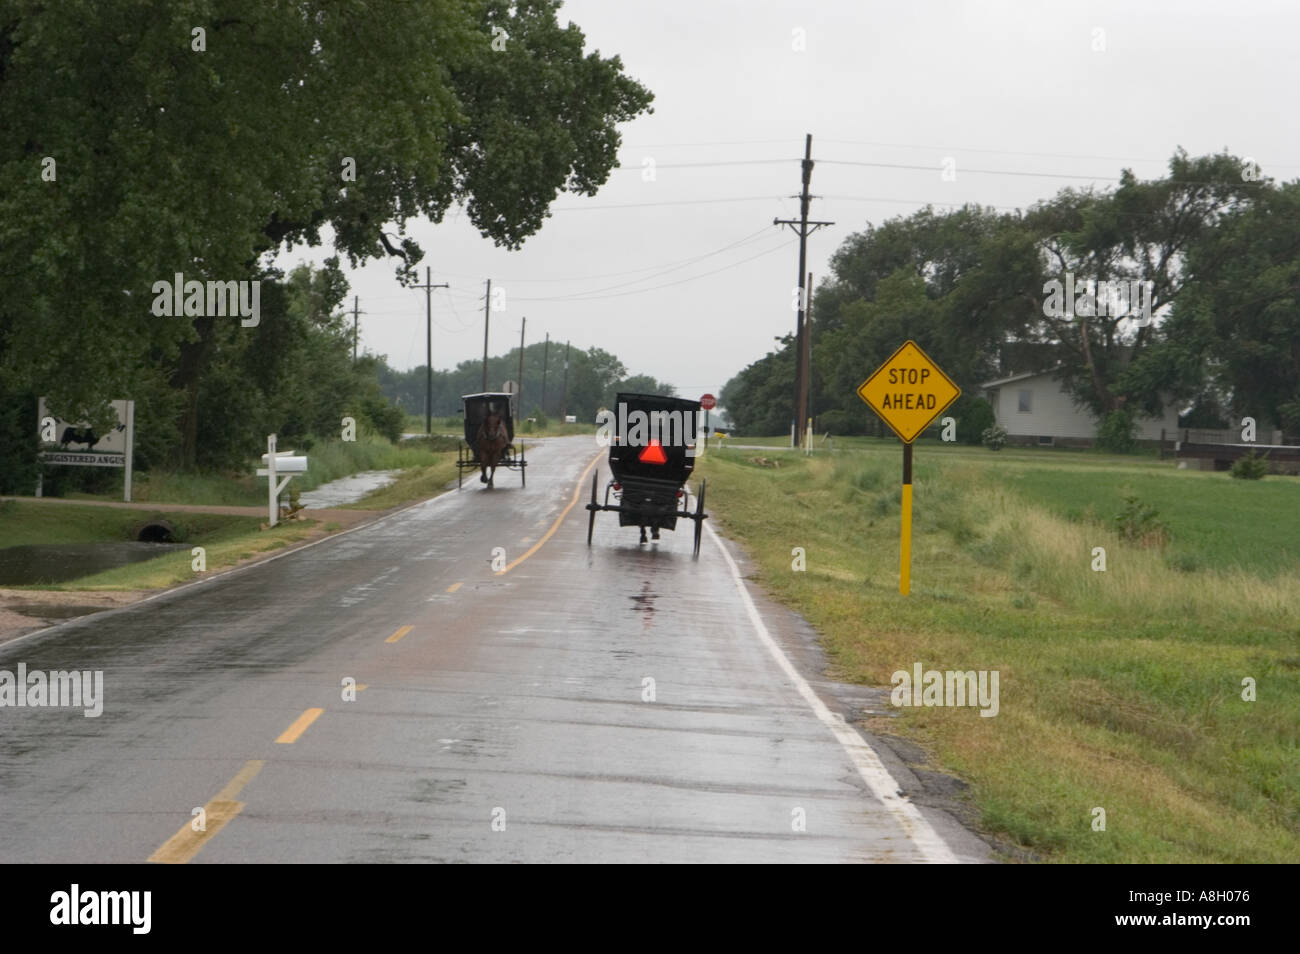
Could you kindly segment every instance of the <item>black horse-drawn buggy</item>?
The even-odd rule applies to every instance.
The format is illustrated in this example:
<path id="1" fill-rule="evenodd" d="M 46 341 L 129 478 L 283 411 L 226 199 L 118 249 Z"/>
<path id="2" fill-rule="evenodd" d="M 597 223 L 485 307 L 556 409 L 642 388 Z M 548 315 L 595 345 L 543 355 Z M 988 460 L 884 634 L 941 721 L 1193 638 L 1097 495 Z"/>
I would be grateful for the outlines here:
<path id="1" fill-rule="evenodd" d="M 617 511 L 620 527 L 639 526 L 641 544 L 647 543 L 646 529 L 656 541 L 661 529 L 674 530 L 679 517 L 695 521 L 693 555 L 699 555 L 704 518 L 705 482 L 701 480 L 695 498 L 695 512 L 690 512 L 685 484 L 694 466 L 700 402 L 665 396 L 618 393 L 612 419 L 607 418 L 605 424 L 610 430 L 609 468 L 612 476 L 605 488 L 603 504 L 598 501 L 598 473 L 593 476 L 587 542 L 590 547 L 597 511 Z"/>
<path id="2" fill-rule="evenodd" d="M 501 466 L 521 473 L 521 486 L 526 486 L 526 463 L 522 441 L 516 450 L 511 409 L 512 394 L 502 392 L 486 392 L 462 396 L 462 411 L 464 418 L 464 443 L 458 447 L 458 489 L 462 486 L 465 470 L 481 470 L 480 480 L 489 489 L 493 488 L 495 469 Z"/>

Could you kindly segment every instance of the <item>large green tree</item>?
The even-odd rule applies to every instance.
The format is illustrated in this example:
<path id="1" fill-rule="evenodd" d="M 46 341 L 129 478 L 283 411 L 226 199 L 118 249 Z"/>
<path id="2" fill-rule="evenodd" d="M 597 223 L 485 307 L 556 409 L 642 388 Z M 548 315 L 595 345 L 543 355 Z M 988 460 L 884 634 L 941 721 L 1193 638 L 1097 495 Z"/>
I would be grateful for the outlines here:
<path id="1" fill-rule="evenodd" d="M 1062 281 L 1067 271 L 1082 279 L 1150 282 L 1152 312 L 1173 313 L 1188 281 L 1216 282 L 1220 262 L 1205 255 L 1189 261 L 1188 252 L 1220 225 L 1223 218 L 1245 208 L 1268 188 L 1268 183 L 1242 176 L 1246 163 L 1226 153 L 1193 158 L 1180 149 L 1171 159 L 1167 176 L 1144 182 L 1125 169 L 1114 191 L 1066 190 L 1030 210 L 1025 219 L 1043 254 L 1045 275 Z M 1169 347 L 1164 320 L 1136 321 L 1126 315 L 1052 317 L 1040 312 L 1036 340 L 1054 344 L 1065 382 L 1079 402 L 1101 416 L 1120 409 L 1156 415 L 1170 395 L 1188 396 L 1199 385 Z"/>
<path id="2" fill-rule="evenodd" d="M 486 237 L 515 248 L 543 224 L 550 202 L 562 191 L 592 194 L 616 163 L 617 125 L 649 109 L 650 93 L 624 74 L 619 59 L 586 52 L 580 29 L 557 23 L 558 0 L 409 0 L 379 5 L 361 0 L 113 0 L 5 0 L 0 12 L 0 384 L 42 390 L 66 417 L 103 417 L 103 400 L 134 393 L 163 370 L 186 397 L 179 421 L 183 462 L 196 460 L 203 379 L 231 331 L 229 318 L 160 318 L 150 312 L 153 283 L 180 274 L 199 281 L 267 278 L 266 259 L 284 247 L 328 241 L 353 264 L 390 254 L 400 257 L 399 275 L 409 280 L 423 252 L 404 233 L 406 223 L 420 215 L 437 222 L 456 203 Z"/>
<path id="3" fill-rule="evenodd" d="M 1277 421 L 1296 421 L 1288 305 L 1296 235 L 1289 196 L 1229 153 L 1193 158 L 1180 151 L 1172 157 L 1166 176 L 1144 182 L 1126 170 L 1113 190 L 1064 190 L 1020 214 L 969 206 L 943 213 L 927 208 L 851 235 L 832 257 L 832 272 L 814 295 L 812 331 L 813 413 L 850 432 L 861 427 L 863 410 L 853 389 L 907 337 L 915 338 L 968 394 L 953 410 L 959 419 L 981 381 L 1008 373 L 1056 369 L 1078 404 L 1097 414 L 1158 414 L 1171 397 L 1199 401 L 1210 414 L 1224 392 Z M 788 343 L 738 374 L 725 391 L 726 404 L 740 427 L 782 434 L 789 430 L 793 360 Z M 1067 271 L 1079 282 L 1150 282 L 1152 322 L 1127 314 L 1047 313 L 1048 280 L 1064 280 Z"/>
<path id="4" fill-rule="evenodd" d="M 1185 301 L 1170 324 L 1170 336 L 1183 363 L 1202 371 L 1210 384 L 1210 396 L 1225 395 L 1235 423 L 1243 416 L 1254 416 L 1261 427 L 1280 426 L 1293 433 L 1300 432 L 1300 183 L 1293 182 L 1262 193 L 1256 202 L 1229 215 L 1188 250 L 1189 265 L 1196 276 L 1184 290 Z"/>
<path id="5" fill-rule="evenodd" d="M 674 387 L 647 374 L 629 375 L 620 359 L 600 348 L 570 350 L 567 399 L 565 395 L 564 347 L 553 341 L 548 350 L 542 341 L 525 346 L 522 385 L 525 414 L 539 407 L 549 415 L 558 415 L 562 407 L 581 421 L 593 421 L 598 408 L 611 406 L 617 391 L 674 395 Z M 482 360 L 467 360 L 448 370 L 435 370 L 432 377 L 433 413 L 436 418 L 459 414 L 461 395 L 482 390 Z M 376 373 L 385 395 L 408 413 L 424 416 L 427 372 L 424 365 L 405 371 L 395 371 L 382 359 L 377 359 Z M 507 381 L 519 381 L 519 351 L 517 347 L 506 353 L 488 357 L 488 390 L 498 390 Z"/>
<path id="6" fill-rule="evenodd" d="M 788 434 L 795 417 L 793 398 L 794 374 L 794 335 L 788 334 L 776 340 L 780 346 L 745 368 L 726 383 L 718 397 L 720 403 L 726 410 L 737 430 L 746 434 Z"/>

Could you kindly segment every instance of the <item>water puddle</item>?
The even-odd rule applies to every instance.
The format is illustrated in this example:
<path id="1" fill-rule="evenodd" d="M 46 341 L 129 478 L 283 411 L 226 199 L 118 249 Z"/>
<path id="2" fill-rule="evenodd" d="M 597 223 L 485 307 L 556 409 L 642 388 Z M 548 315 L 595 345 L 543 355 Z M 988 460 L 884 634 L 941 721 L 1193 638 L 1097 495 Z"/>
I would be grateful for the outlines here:
<path id="1" fill-rule="evenodd" d="M 28 585 L 65 582 L 106 570 L 152 559 L 176 550 L 189 550 L 189 544 L 167 544 L 127 541 L 75 544 L 39 544 L 0 548 L 0 585 Z"/>
<path id="2" fill-rule="evenodd" d="M 104 611 L 114 607 L 106 606 L 58 604 L 50 603 L 22 603 L 18 604 L 7 604 L 2 608 L 22 615 L 45 620 L 58 620 L 69 619 Z"/>
<path id="3" fill-rule="evenodd" d="M 300 494 L 300 501 L 303 506 L 315 509 L 334 507 L 356 502 L 370 492 L 388 485 L 395 480 L 399 470 L 363 472 L 329 482 L 309 491 L 305 491 Z"/>

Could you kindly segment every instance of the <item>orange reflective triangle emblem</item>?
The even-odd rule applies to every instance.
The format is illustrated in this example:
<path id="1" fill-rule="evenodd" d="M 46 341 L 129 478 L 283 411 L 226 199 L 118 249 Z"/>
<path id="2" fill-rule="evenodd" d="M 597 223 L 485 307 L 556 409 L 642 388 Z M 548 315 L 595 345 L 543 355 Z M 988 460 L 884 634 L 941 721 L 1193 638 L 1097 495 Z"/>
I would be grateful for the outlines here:
<path id="1" fill-rule="evenodd" d="M 653 464 L 667 464 L 667 458 L 661 445 L 658 440 L 652 440 L 649 444 L 640 454 L 638 458 L 641 462 Z"/>

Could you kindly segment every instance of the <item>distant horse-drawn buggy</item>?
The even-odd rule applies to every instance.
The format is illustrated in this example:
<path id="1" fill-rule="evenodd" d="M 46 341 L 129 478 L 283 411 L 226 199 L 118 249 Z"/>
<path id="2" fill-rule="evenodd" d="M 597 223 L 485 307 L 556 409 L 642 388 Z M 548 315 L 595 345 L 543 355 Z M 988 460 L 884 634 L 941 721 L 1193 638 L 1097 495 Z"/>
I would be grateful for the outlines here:
<path id="1" fill-rule="evenodd" d="M 512 394 L 504 392 L 486 392 L 461 396 L 464 419 L 464 442 L 458 449 L 458 490 L 462 485 L 465 472 L 480 469 L 480 481 L 489 489 L 493 489 L 495 470 L 499 467 L 520 471 L 522 486 L 526 486 L 526 463 L 522 441 L 516 449 L 511 407 Z"/>
<path id="2" fill-rule="evenodd" d="M 587 541 L 590 547 L 597 512 L 610 511 L 618 513 L 620 527 L 638 526 L 641 545 L 647 543 L 647 528 L 653 540 L 659 540 L 659 530 L 674 530 L 678 518 L 694 520 L 694 556 L 699 554 L 704 519 L 705 481 L 700 480 L 693 513 L 690 509 L 685 484 L 693 469 L 701 403 L 669 396 L 618 393 L 615 412 L 607 412 L 606 427 L 610 428 L 609 463 L 611 477 L 605 488 L 603 502 L 598 498 L 599 474 L 593 474 Z"/>

